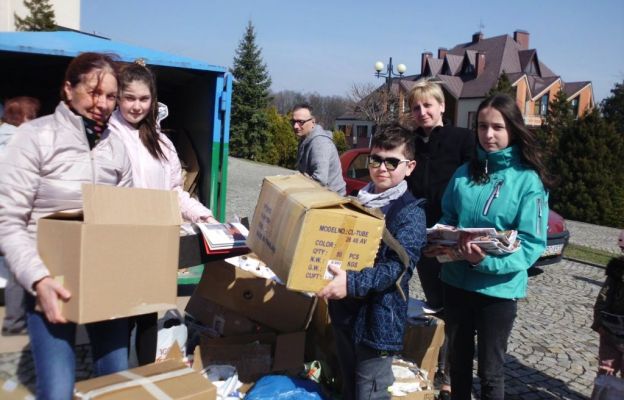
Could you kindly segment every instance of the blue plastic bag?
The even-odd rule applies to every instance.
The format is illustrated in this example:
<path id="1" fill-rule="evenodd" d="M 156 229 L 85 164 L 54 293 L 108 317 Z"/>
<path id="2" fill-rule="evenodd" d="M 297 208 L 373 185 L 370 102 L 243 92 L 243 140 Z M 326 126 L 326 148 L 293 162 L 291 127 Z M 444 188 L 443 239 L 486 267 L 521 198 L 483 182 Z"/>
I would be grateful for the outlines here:
<path id="1" fill-rule="evenodd" d="M 283 400 L 323 400 L 325 399 L 321 393 L 321 388 L 319 384 L 310 380 L 294 378 L 282 375 L 267 375 L 258 380 L 245 397 L 245 400 L 272 400 L 276 399 Z"/>

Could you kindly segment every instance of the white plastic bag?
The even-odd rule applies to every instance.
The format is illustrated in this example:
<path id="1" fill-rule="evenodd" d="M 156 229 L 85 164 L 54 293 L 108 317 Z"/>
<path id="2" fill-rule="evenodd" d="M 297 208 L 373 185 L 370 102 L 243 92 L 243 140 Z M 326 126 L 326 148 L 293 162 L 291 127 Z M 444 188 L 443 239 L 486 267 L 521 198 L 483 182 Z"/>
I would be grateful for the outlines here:
<path id="1" fill-rule="evenodd" d="M 611 375 L 598 375 L 594 382 L 594 388 L 591 396 L 591 400 L 619 400 L 624 399 L 624 379 Z"/>
<path id="2" fill-rule="evenodd" d="M 185 355 L 186 344 L 188 333 L 186 325 L 184 325 L 184 320 L 177 309 L 173 309 L 167 311 L 163 317 L 158 320 L 158 329 L 156 355 L 155 361 L 158 362 L 165 360 L 170 349 L 176 342 L 180 349 L 181 354 Z"/>

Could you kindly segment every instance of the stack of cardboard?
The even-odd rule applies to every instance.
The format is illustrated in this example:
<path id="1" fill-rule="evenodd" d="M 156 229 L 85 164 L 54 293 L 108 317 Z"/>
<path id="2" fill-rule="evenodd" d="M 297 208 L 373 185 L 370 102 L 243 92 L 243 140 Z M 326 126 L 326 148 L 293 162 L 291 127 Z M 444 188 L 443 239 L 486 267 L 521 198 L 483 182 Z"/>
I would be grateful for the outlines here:
<path id="1" fill-rule="evenodd" d="M 187 305 L 186 312 L 208 329 L 201 332 L 199 345 L 195 352 L 195 364 L 199 369 L 211 364 L 229 364 L 237 367 L 240 381 L 251 382 L 264 375 L 273 372 L 283 372 L 298 373 L 304 363 L 305 331 L 309 324 L 316 301 L 314 297 L 287 290 L 284 286 L 272 280 L 260 277 L 224 261 L 206 264 L 201 280 Z"/>
<path id="2" fill-rule="evenodd" d="M 250 229 L 247 245 L 269 267 L 283 284 L 254 274 L 223 261 L 206 264 L 204 274 L 187 307 L 187 313 L 203 324 L 204 329 L 196 359 L 200 359 L 203 365 L 214 363 L 229 363 L 238 366 L 241 381 L 253 380 L 267 373 L 280 371 L 297 372 L 303 367 L 306 338 L 308 334 L 309 352 L 314 356 L 334 354 L 325 302 L 315 313 L 316 298 L 312 295 L 297 292 L 317 292 L 333 278 L 328 272 L 328 265 L 335 265 L 348 270 L 359 270 L 373 265 L 384 228 L 384 216 L 361 208 L 355 203 L 328 190 L 309 178 L 297 175 L 265 177 Z M 307 330 L 313 318 L 314 327 Z"/>

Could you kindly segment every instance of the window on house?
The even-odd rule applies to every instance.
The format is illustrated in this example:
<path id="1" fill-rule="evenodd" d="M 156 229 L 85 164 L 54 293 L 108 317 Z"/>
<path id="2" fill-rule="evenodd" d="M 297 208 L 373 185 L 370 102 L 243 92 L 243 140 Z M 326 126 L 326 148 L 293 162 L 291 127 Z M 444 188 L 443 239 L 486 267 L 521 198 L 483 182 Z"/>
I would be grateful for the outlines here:
<path id="1" fill-rule="evenodd" d="M 571 100 L 571 104 L 572 112 L 574 117 L 578 117 L 579 109 L 579 98 L 578 96 Z"/>
<path id="2" fill-rule="evenodd" d="M 347 133 L 347 129 L 346 125 L 338 125 L 338 130 L 346 134 Z"/>
<path id="3" fill-rule="evenodd" d="M 537 115 L 542 116 L 546 116 L 548 113 L 548 101 L 549 97 L 548 94 L 544 94 L 540 99 L 535 102 L 535 110 L 534 114 Z"/>
<path id="4" fill-rule="evenodd" d="M 361 126 L 357 126 L 357 130 L 356 131 L 357 137 L 367 137 L 368 133 L 368 127 L 365 125 L 359 125 Z"/>
<path id="5" fill-rule="evenodd" d="M 526 66 L 525 71 L 525 73 L 528 75 L 539 75 L 539 70 L 537 66 L 535 59 L 534 59 Z"/>

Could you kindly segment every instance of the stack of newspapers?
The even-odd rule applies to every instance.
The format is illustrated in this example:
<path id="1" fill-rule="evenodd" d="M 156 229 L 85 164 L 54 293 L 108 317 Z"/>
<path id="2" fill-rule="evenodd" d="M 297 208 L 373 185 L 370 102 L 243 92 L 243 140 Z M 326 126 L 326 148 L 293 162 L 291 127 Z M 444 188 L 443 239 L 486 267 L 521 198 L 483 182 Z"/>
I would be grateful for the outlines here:
<path id="1" fill-rule="evenodd" d="M 517 238 L 517 230 L 498 231 L 493 228 L 458 228 L 453 226 L 437 224 L 427 230 L 427 240 L 429 245 L 437 245 L 447 247 L 445 254 L 437 256 L 438 261 L 442 263 L 462 259 L 458 252 L 458 243 L 461 231 L 470 234 L 471 238 L 470 242 L 478 245 L 484 252 L 494 255 L 503 255 L 516 252 L 520 247 L 520 242 Z"/>
<path id="2" fill-rule="evenodd" d="M 235 249 L 243 249 L 247 248 L 246 244 L 246 240 L 249 232 L 245 226 L 240 223 L 233 222 L 219 224 L 197 223 L 197 225 L 203 236 L 206 248 L 206 252 L 209 254 L 225 253 L 230 252 Z"/>

